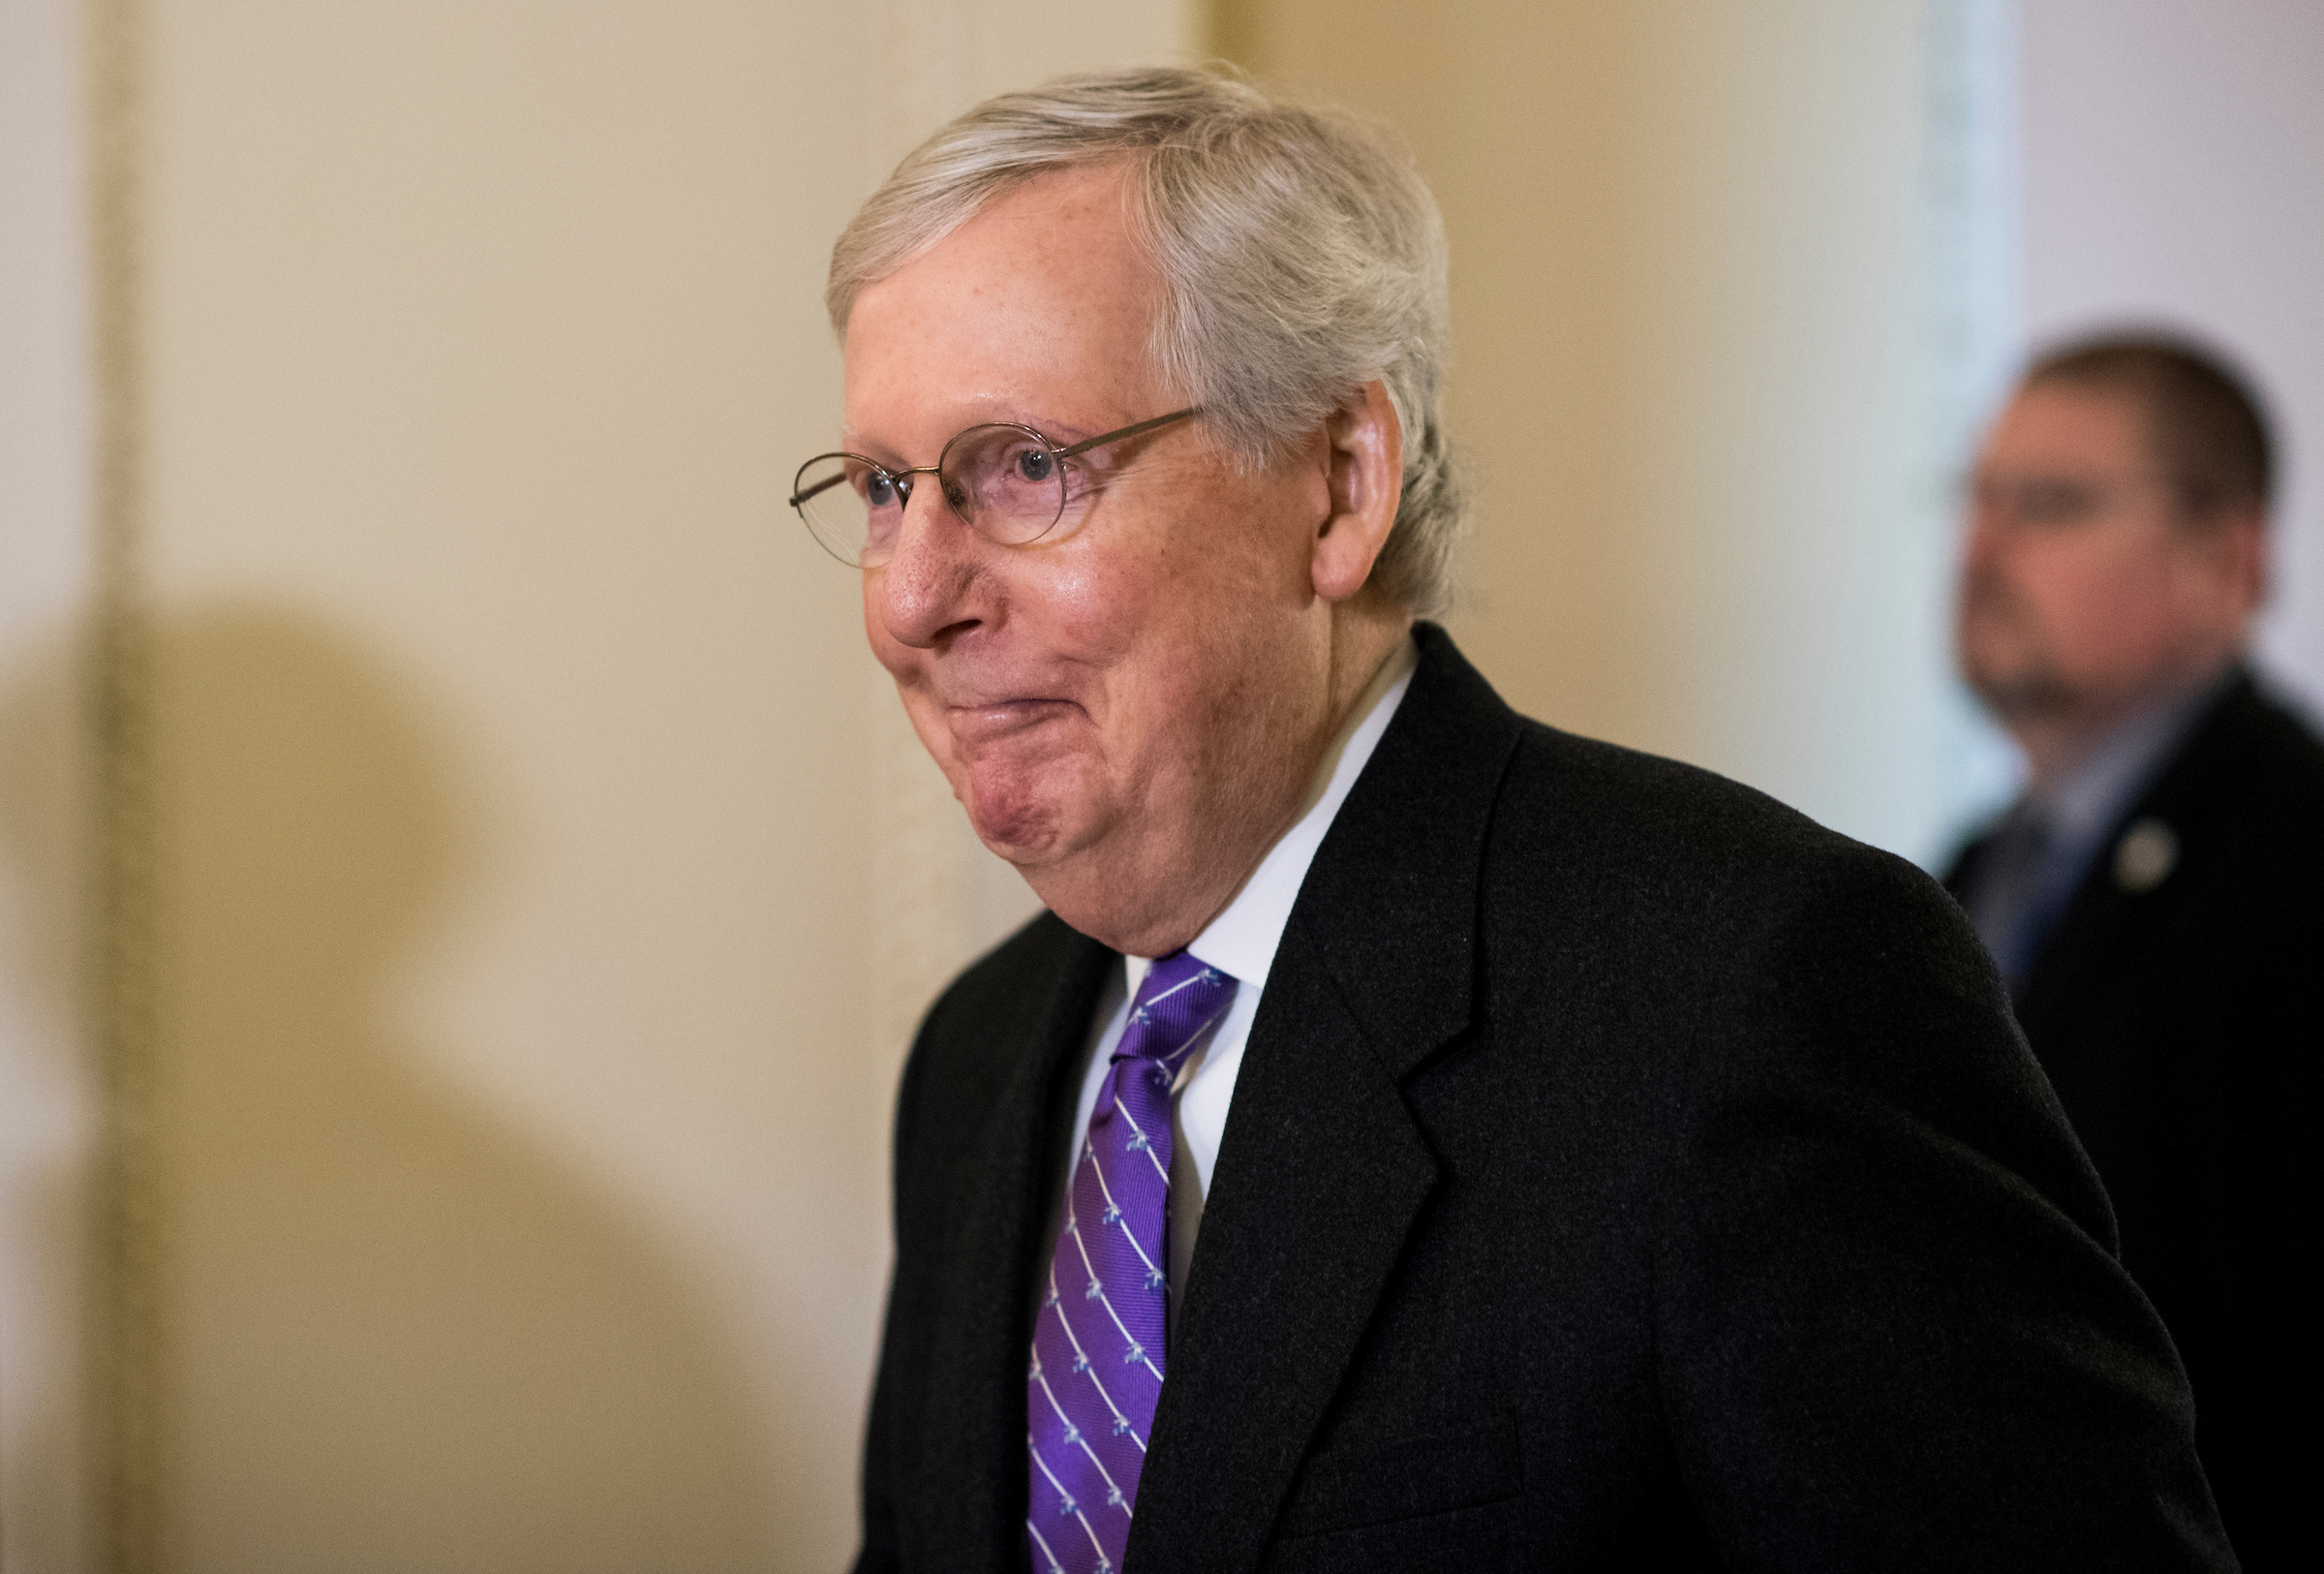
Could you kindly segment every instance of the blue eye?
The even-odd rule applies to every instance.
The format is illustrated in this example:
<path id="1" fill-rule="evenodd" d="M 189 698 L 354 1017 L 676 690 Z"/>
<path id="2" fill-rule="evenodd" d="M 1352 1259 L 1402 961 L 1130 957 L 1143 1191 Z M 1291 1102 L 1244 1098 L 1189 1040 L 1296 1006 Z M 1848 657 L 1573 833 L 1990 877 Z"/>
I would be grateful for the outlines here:
<path id="1" fill-rule="evenodd" d="M 1054 476 L 1055 467 L 1053 455 L 1044 449 L 1029 448 L 1021 451 L 1016 462 L 1016 467 L 1024 480 L 1037 483 L 1046 481 Z"/>
<path id="2" fill-rule="evenodd" d="M 864 485 L 864 493 L 867 504 L 874 509 L 890 507 L 897 499 L 897 487 L 894 478 L 883 472 L 874 471 L 868 473 Z"/>

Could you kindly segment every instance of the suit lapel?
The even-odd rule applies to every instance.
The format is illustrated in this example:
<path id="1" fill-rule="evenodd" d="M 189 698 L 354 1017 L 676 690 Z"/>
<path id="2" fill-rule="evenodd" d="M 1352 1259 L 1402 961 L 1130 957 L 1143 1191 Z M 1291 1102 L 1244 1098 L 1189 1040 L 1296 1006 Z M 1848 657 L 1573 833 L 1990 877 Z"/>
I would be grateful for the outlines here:
<path id="1" fill-rule="evenodd" d="M 1054 988 L 1014 1033 L 1018 1048 L 1004 1052 L 1011 1068 L 964 1173 L 977 1177 L 977 1189 L 960 1199 L 964 1220 L 949 1234 L 953 1254 L 942 1275 L 947 1301 L 933 1324 L 933 1387 L 921 1445 L 928 1480 L 907 1497 L 924 1514 L 916 1543 L 929 1567 L 1023 1571 L 1024 1566 L 1025 1458 L 1025 1376 L 1030 1342 L 1031 1286 L 1050 1244 L 1040 1238 L 1073 1104 L 1063 1085 L 1077 1062 L 1108 965 L 1118 965 L 1118 954 L 1057 924 L 1066 937 Z"/>
<path id="2" fill-rule="evenodd" d="M 2181 857 L 2202 853 L 2194 844 L 2219 796 L 2244 770 L 2254 733 L 2264 722 L 2265 704 L 2248 672 L 2239 671 L 2225 692 L 2181 742 L 2148 787 L 2116 818 L 2041 949 L 2018 1003 L 2021 1015 L 2042 1012 L 2049 995 L 2102 966 L 2104 957 L 2123 955 L 2126 936 L 2157 910 L 2148 893 L 2125 890 L 2116 876 L 2117 851 L 2125 829 L 2142 819 L 2156 819 L 2184 841 Z"/>
<path id="3" fill-rule="evenodd" d="M 1479 867 L 1491 806 L 1520 725 L 1438 629 L 1421 626 L 1422 660 L 1402 707 L 1335 820 L 1301 888 L 1263 996 L 1236 1087 L 1156 1419 L 1126 1561 L 1138 1570 L 1255 1568 L 1301 1463 L 1436 1182 L 1439 1169 L 1399 1091 L 1399 1080 L 1468 1028 L 1475 1003 Z"/>

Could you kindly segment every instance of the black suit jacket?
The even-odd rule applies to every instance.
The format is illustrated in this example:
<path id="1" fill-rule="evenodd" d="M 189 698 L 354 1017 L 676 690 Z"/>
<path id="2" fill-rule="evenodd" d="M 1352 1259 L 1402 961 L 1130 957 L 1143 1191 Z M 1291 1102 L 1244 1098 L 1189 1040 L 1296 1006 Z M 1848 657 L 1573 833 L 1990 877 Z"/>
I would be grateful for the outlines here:
<path id="1" fill-rule="evenodd" d="M 2119 1211 L 2125 1262 L 2151 1296 L 2176 1340 L 2193 1383 L 2200 1450 L 2230 1535 L 2248 1566 L 2266 1569 L 2313 1559 L 2309 1449 L 2282 1441 L 2309 1434 L 2317 1412 L 2311 1303 L 2294 1297 L 2312 1268 L 2316 1225 L 2317 1062 L 2324 1049 L 2324 745 L 2240 673 L 2118 824 L 2035 957 L 2017 1007 L 2020 1021 Z M 2143 820 L 2169 827 L 2180 850 L 2167 876 L 2147 888 L 2118 879 L 2115 850 L 2125 828 Z M 1986 842 L 1966 850 L 1945 882 L 1965 893 Z"/>
<path id="2" fill-rule="evenodd" d="M 1126 1570 L 1163 1570 L 2231 1567 L 2193 1452 L 2186 1388 L 2160 1325 L 2115 1259 L 2108 1204 L 2009 1017 L 1994 973 L 1952 902 L 1917 872 L 1707 773 L 1564 735 L 1514 716 L 1436 630 L 1423 627 L 1413 687 L 1313 862 L 1284 934 L 1239 1069 L 1139 1490 Z M 1042 1222 L 1067 1137 L 1075 1062 L 1112 952 L 1044 915 L 965 973 L 932 1009 L 904 1072 L 896 1130 L 897 1262 L 867 1441 L 863 1570 L 1024 1570 L 1026 1366 Z"/>

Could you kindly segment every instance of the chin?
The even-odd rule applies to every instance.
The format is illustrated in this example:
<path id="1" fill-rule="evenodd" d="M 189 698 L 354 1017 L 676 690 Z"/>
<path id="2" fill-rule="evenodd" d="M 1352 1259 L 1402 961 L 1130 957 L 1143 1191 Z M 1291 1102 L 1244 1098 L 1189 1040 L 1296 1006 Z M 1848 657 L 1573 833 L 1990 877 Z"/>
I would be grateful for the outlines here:
<path id="1" fill-rule="evenodd" d="M 2026 666 L 2011 670 L 1972 670 L 1968 675 L 1969 683 L 1994 716 L 2005 723 L 2042 722 L 2072 714 L 2084 697 L 2053 671 L 2038 666 Z"/>
<path id="2" fill-rule="evenodd" d="M 963 799 L 973 829 L 990 851 L 1022 868 L 1037 867 L 1051 859 L 1062 840 L 1061 831 L 1065 817 L 1057 804 L 1044 795 L 1024 790 L 986 790 L 971 783 Z"/>
<path id="3" fill-rule="evenodd" d="M 1169 925 L 1166 915 L 1146 905 L 1125 904 L 1117 881 L 1092 880 L 1087 870 L 1056 869 L 1046 871 L 1024 871 L 1028 883 L 1053 913 L 1074 930 L 1125 954 L 1147 957 L 1164 955 L 1192 941 L 1195 933 Z"/>

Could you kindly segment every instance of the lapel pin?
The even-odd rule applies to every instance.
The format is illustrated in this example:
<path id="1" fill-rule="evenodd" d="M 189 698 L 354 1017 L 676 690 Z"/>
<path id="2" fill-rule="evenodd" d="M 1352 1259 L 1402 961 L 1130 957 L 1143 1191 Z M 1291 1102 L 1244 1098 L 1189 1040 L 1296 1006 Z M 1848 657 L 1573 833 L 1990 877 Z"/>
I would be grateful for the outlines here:
<path id="1" fill-rule="evenodd" d="M 2180 842 L 2171 827 L 2159 819 L 2150 817 L 2138 819 L 2125 830 L 2115 850 L 2114 871 L 2118 885 L 2127 893 L 2137 894 L 2152 890 L 2169 877 L 2180 856 Z"/>

